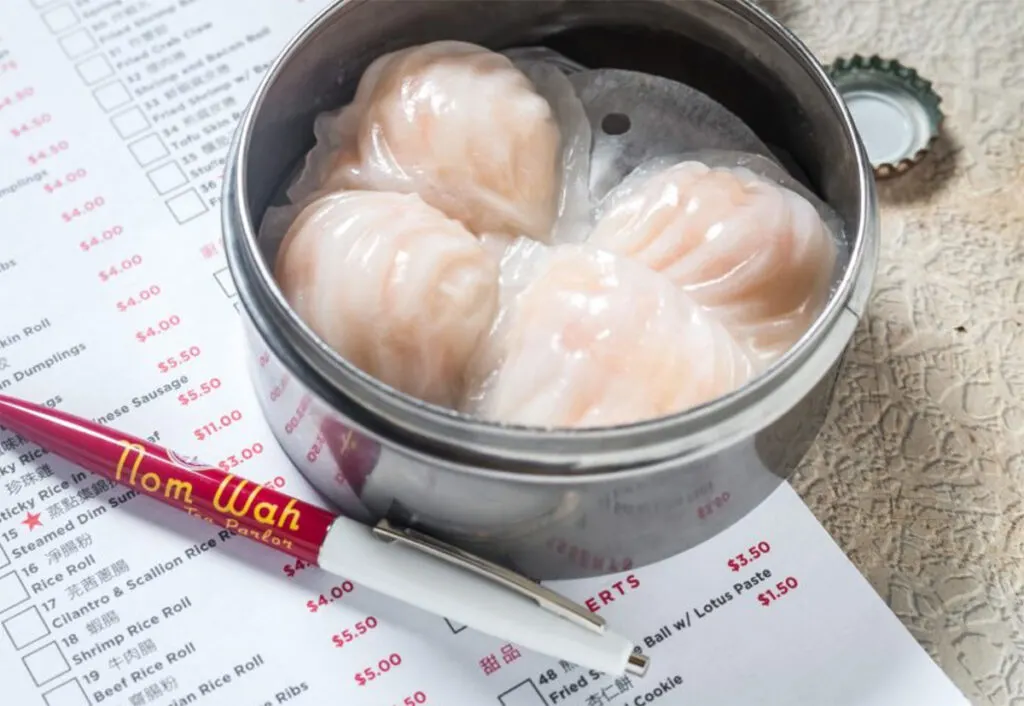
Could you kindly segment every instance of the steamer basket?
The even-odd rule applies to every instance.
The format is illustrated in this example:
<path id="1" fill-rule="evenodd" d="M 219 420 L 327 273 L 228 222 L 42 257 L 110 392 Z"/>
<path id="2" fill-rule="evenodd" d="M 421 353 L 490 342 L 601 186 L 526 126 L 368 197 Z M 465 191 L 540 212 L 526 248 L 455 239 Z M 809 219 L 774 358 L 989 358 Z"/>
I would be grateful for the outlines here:
<path id="1" fill-rule="evenodd" d="M 253 382 L 265 415 L 285 452 L 315 487 L 348 516 L 369 523 L 386 516 L 538 579 L 570 578 L 623 572 L 679 553 L 720 532 L 757 506 L 794 470 L 815 437 L 827 413 L 841 360 L 866 304 L 876 267 L 877 207 L 871 168 L 845 105 L 817 61 L 799 41 L 759 8 L 741 0 L 347 0 L 325 10 L 285 48 L 264 78 L 235 135 L 228 162 L 223 203 L 223 221 L 229 265 L 242 302 Z M 745 121 L 762 141 L 786 154 L 809 184 L 843 219 L 849 251 L 845 270 L 828 306 L 800 343 L 763 376 L 734 393 L 681 415 L 613 429 L 550 432 L 488 424 L 434 408 L 392 391 L 347 364 L 314 337 L 284 302 L 254 237 L 263 213 L 313 144 L 313 117 L 350 100 L 362 71 L 376 56 L 402 47 L 440 39 L 459 39 L 497 48 L 544 43 L 586 66 L 639 70 L 679 80 L 711 96 Z"/>

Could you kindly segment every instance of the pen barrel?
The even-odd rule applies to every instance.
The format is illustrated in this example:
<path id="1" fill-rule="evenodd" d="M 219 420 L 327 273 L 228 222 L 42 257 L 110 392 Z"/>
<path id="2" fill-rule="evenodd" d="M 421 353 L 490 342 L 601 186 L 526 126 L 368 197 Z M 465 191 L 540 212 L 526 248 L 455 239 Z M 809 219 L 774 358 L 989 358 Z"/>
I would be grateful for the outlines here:
<path id="1" fill-rule="evenodd" d="M 0 424 L 53 453 L 103 477 L 179 509 L 195 518 L 226 529 L 309 563 L 318 564 L 320 549 L 335 518 L 335 514 L 252 481 L 192 460 L 145 440 L 122 433 L 66 413 L 0 395 Z"/>

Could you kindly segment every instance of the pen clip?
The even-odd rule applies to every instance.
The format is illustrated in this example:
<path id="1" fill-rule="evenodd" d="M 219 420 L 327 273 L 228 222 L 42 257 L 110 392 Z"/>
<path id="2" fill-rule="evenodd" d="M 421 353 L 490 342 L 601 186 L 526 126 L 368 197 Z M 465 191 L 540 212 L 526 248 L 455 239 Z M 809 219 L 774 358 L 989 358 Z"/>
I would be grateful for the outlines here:
<path id="1" fill-rule="evenodd" d="M 372 528 L 373 536 L 385 542 L 397 542 L 421 552 L 477 574 L 535 602 L 542 608 L 600 635 L 604 632 L 606 623 L 603 618 L 592 613 L 584 607 L 549 589 L 519 574 L 465 551 L 410 528 L 397 528 L 384 518 Z"/>

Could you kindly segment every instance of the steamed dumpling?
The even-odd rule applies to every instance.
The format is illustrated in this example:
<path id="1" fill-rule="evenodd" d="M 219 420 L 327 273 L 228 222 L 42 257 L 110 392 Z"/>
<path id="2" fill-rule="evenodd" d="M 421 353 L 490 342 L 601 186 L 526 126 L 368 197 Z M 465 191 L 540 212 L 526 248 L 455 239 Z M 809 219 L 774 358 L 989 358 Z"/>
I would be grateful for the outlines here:
<path id="1" fill-rule="evenodd" d="M 462 391 L 462 377 L 468 358 L 491 323 L 498 301 L 498 265 L 493 255 L 459 223 L 427 204 L 418 195 L 352 191 L 324 195 L 306 206 L 288 229 L 278 254 L 274 275 L 285 297 L 297 314 L 319 337 L 353 365 L 395 389 L 430 403 L 454 407 Z"/>
<path id="2" fill-rule="evenodd" d="M 589 243 L 629 257 L 665 275 L 698 303 L 710 308 L 740 341 L 768 361 L 789 349 L 811 325 L 828 299 L 837 247 L 834 238 L 814 206 L 802 196 L 744 168 L 711 168 L 698 161 L 685 161 L 657 171 L 641 171 L 627 179 L 608 196 Z"/>
<path id="3" fill-rule="evenodd" d="M 632 423 L 678 412 L 736 389 L 757 372 L 754 363 L 721 326 L 662 276 L 630 260 L 585 246 L 561 245 L 535 254 L 532 265 L 513 254 L 503 259 L 503 299 L 495 326 L 471 364 L 465 410 L 492 421 L 541 427 L 593 427 Z"/>
<path id="4" fill-rule="evenodd" d="M 461 222 L 475 234 L 494 233 L 529 236 L 547 242 L 558 214 L 562 160 L 561 134 L 553 109 L 526 75 L 503 55 L 469 43 L 440 41 L 393 52 L 375 60 L 361 78 L 354 100 L 320 129 L 336 149 L 324 162 L 321 174 L 313 175 L 317 188 L 377 190 L 418 194 L 428 203 Z"/>

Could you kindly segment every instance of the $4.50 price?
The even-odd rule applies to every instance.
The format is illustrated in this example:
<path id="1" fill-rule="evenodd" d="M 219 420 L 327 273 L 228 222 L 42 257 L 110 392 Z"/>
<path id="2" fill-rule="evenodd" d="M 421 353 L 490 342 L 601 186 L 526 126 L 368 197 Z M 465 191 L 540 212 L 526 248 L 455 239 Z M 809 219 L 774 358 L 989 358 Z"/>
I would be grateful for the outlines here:
<path id="1" fill-rule="evenodd" d="M 767 607 L 790 593 L 798 587 L 798 580 L 791 576 L 782 581 L 778 582 L 774 588 L 766 590 L 757 595 L 758 600 L 761 605 Z"/>
<path id="2" fill-rule="evenodd" d="M 322 594 L 315 600 L 312 599 L 307 602 L 307 609 L 311 612 L 316 613 L 322 606 L 326 606 L 354 591 L 354 585 L 351 581 L 345 580 L 339 585 L 332 587 L 326 594 Z"/>
<path id="3" fill-rule="evenodd" d="M 727 561 L 728 567 L 734 572 L 738 571 L 770 552 L 771 548 L 770 544 L 764 540 L 750 547 L 744 552 L 735 556 Z"/>
<path id="4" fill-rule="evenodd" d="M 362 621 L 357 622 L 351 629 L 345 629 L 338 633 L 332 635 L 332 641 L 337 648 L 341 648 L 363 635 L 376 628 L 380 622 L 373 616 L 369 616 Z"/>
<path id="5" fill-rule="evenodd" d="M 402 657 L 397 653 L 393 653 L 386 658 L 379 660 L 377 664 L 366 668 L 354 675 L 354 679 L 358 685 L 364 686 L 382 676 L 402 664 Z"/>

